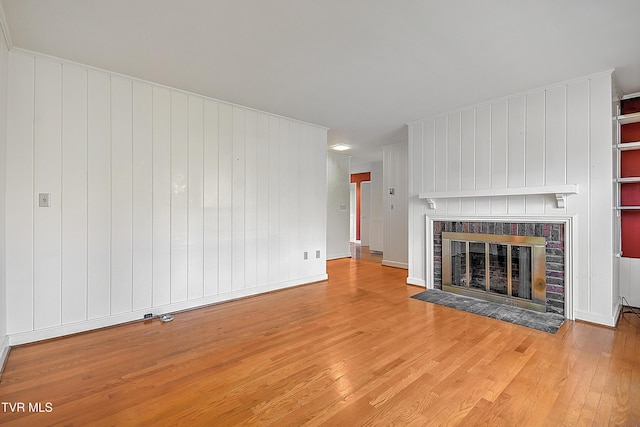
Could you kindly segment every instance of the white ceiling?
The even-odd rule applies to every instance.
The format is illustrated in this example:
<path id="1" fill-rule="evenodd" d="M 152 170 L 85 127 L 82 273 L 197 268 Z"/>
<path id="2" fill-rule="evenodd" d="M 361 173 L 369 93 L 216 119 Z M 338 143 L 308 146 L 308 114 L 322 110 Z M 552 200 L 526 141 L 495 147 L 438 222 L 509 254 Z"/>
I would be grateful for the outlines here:
<path id="1" fill-rule="evenodd" d="M 354 164 L 381 159 L 381 146 L 406 140 L 406 122 L 486 100 L 613 68 L 622 93 L 640 92 L 640 0 L 238 0 L 1 0 L 14 47 L 32 50 L 278 114 L 329 127 L 329 145 L 342 141 L 353 146 Z"/>

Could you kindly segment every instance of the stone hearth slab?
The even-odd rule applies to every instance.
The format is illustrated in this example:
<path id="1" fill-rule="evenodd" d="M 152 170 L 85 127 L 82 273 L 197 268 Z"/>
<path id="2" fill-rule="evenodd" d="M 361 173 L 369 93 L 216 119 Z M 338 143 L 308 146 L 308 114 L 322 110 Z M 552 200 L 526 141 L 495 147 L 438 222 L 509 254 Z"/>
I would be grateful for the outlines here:
<path id="1" fill-rule="evenodd" d="M 564 322 L 564 316 L 554 313 L 543 313 L 521 308 L 482 300 L 466 296 L 446 292 L 436 289 L 431 289 L 410 297 L 422 301 L 429 302 L 496 319 L 531 328 L 542 331 L 555 334 Z"/>

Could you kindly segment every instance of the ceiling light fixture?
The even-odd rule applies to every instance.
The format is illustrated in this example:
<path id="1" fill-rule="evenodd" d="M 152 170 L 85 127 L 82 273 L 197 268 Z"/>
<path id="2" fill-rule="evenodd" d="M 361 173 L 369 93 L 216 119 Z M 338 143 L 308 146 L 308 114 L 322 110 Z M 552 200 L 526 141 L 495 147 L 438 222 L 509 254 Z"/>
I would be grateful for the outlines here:
<path id="1" fill-rule="evenodd" d="M 341 143 L 333 145 L 330 147 L 332 150 L 339 151 L 343 151 L 348 150 L 352 147 L 351 146 L 344 144 Z"/>

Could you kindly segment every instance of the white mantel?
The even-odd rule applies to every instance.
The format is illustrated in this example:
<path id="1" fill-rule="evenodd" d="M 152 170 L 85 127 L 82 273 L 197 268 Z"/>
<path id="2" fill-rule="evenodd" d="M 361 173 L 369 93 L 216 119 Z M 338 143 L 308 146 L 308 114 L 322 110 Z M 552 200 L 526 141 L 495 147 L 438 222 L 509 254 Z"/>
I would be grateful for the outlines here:
<path id="1" fill-rule="evenodd" d="M 578 194 L 578 184 L 571 185 L 542 186 L 495 189 L 483 189 L 462 191 L 440 192 L 427 192 L 419 193 L 419 198 L 426 200 L 430 209 L 436 209 L 436 199 L 471 198 L 505 196 L 547 195 L 552 194 L 556 197 L 557 208 L 565 208 L 565 197 L 572 194 Z"/>

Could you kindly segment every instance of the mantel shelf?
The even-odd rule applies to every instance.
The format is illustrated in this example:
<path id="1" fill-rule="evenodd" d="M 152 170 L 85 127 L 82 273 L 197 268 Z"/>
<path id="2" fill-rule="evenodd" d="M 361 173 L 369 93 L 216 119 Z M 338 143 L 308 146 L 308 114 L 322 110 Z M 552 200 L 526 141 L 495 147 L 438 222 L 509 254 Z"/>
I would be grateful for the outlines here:
<path id="1" fill-rule="evenodd" d="M 474 198 L 483 197 L 515 196 L 536 195 L 542 195 L 553 194 L 556 198 L 558 208 L 564 208 L 565 204 L 565 196 L 572 194 L 578 194 L 578 184 L 570 185 L 530 187 L 473 190 L 446 192 L 426 192 L 418 194 L 420 199 L 425 199 L 431 209 L 435 209 L 435 200 L 440 199 Z"/>

